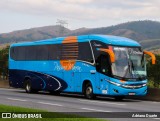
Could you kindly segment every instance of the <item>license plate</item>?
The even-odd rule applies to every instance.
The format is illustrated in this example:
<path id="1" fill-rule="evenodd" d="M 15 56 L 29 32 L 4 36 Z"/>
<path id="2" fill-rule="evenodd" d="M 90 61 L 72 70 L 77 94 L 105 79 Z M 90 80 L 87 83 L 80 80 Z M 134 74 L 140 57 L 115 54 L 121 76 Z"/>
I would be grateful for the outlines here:
<path id="1" fill-rule="evenodd" d="M 129 95 L 135 95 L 135 93 L 129 93 Z"/>

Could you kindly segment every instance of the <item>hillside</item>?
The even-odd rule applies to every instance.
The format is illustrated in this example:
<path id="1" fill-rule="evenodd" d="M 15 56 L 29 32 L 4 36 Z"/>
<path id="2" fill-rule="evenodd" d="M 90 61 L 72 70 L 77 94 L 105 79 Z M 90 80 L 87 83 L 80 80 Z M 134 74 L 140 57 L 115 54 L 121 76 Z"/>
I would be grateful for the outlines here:
<path id="1" fill-rule="evenodd" d="M 70 30 L 61 26 L 46 26 L 44 27 L 34 28 L 23 30 L 16 31 L 8 33 L 2 34 L 0 34 L 0 44 L 9 43 L 11 43 L 23 41 L 32 41 L 45 39 L 52 38 L 56 37 L 60 35 L 60 31 L 63 31 L 63 33 L 69 33 L 70 31 Z"/>
<path id="2" fill-rule="evenodd" d="M 153 21 L 149 21 L 145 20 L 147 21 L 136 21 L 119 24 L 114 26 L 97 28 L 89 28 L 91 29 L 86 28 L 82 28 L 74 30 L 70 30 L 61 26 L 50 26 L 35 28 L 33 28 L 25 30 L 16 31 L 9 33 L 4 34 L 0 34 L 0 44 L 9 43 L 11 43 L 23 41 L 32 41 L 45 39 L 52 38 L 60 36 L 78 35 L 91 34 L 99 34 L 112 35 L 121 36 L 133 39 L 141 43 L 142 47 L 146 49 L 155 49 L 160 48 L 160 22 Z"/>
<path id="3" fill-rule="evenodd" d="M 77 35 L 86 34 L 109 34 L 114 35 L 127 37 L 138 41 L 148 39 L 155 39 L 160 38 L 160 22 L 152 21 L 132 21 L 134 22 L 129 22 L 113 26 L 108 27 L 96 28 L 88 30 L 88 31 L 77 33 Z"/>
<path id="4" fill-rule="evenodd" d="M 151 51 L 152 52 L 155 54 L 160 55 L 160 49 L 156 49 Z"/>

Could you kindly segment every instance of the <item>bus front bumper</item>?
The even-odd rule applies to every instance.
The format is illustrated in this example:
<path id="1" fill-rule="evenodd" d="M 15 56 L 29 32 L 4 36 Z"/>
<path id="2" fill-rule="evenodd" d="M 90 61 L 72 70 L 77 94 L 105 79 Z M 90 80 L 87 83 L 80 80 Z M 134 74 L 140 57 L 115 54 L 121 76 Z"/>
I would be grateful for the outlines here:
<path id="1" fill-rule="evenodd" d="M 145 96 L 147 92 L 147 86 L 142 84 L 139 84 L 139 86 L 131 86 L 125 85 L 117 86 L 113 84 L 110 84 L 109 95 L 118 95 L 116 96 L 121 95 L 127 95 L 125 96 L 130 95 Z"/>

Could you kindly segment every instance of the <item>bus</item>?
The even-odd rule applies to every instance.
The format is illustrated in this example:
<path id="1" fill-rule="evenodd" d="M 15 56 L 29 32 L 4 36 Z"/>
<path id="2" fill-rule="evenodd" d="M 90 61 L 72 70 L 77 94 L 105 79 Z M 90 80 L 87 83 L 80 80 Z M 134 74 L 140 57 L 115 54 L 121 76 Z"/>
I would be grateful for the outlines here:
<path id="1" fill-rule="evenodd" d="M 12 44 L 10 47 L 9 56 L 9 83 L 11 87 L 20 88 L 24 88 L 27 93 L 35 93 L 39 91 L 48 91 L 53 94 L 60 94 L 61 92 L 74 93 L 79 93 L 84 94 L 86 98 L 91 99 L 98 95 L 109 96 L 113 96 L 117 100 L 122 100 L 125 96 L 130 95 L 134 96 L 135 95 L 144 96 L 147 92 L 147 83 L 146 62 L 145 55 L 149 55 L 152 60 L 152 64 L 155 64 L 156 59 L 153 53 L 147 51 L 143 51 L 141 45 L 135 41 L 127 38 L 115 36 L 107 35 L 83 35 L 77 36 L 62 37 L 50 39 L 31 42 L 25 42 Z"/>

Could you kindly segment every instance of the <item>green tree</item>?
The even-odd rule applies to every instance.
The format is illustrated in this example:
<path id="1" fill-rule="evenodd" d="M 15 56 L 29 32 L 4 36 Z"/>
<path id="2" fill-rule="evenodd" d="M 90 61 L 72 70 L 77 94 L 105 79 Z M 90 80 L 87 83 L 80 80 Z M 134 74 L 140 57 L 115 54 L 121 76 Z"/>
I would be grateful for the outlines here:
<path id="1" fill-rule="evenodd" d="M 152 82 L 154 87 L 159 88 L 160 86 L 160 55 L 156 55 L 156 64 L 154 65 L 152 65 L 150 61 L 147 65 L 147 68 L 148 78 L 150 82 Z"/>
<path id="2" fill-rule="evenodd" d="M 1 51 L 0 49 L 0 74 L 3 78 L 4 79 L 8 79 L 8 56 L 9 50 L 9 46 L 7 46 L 7 47 L 2 49 Z"/>

